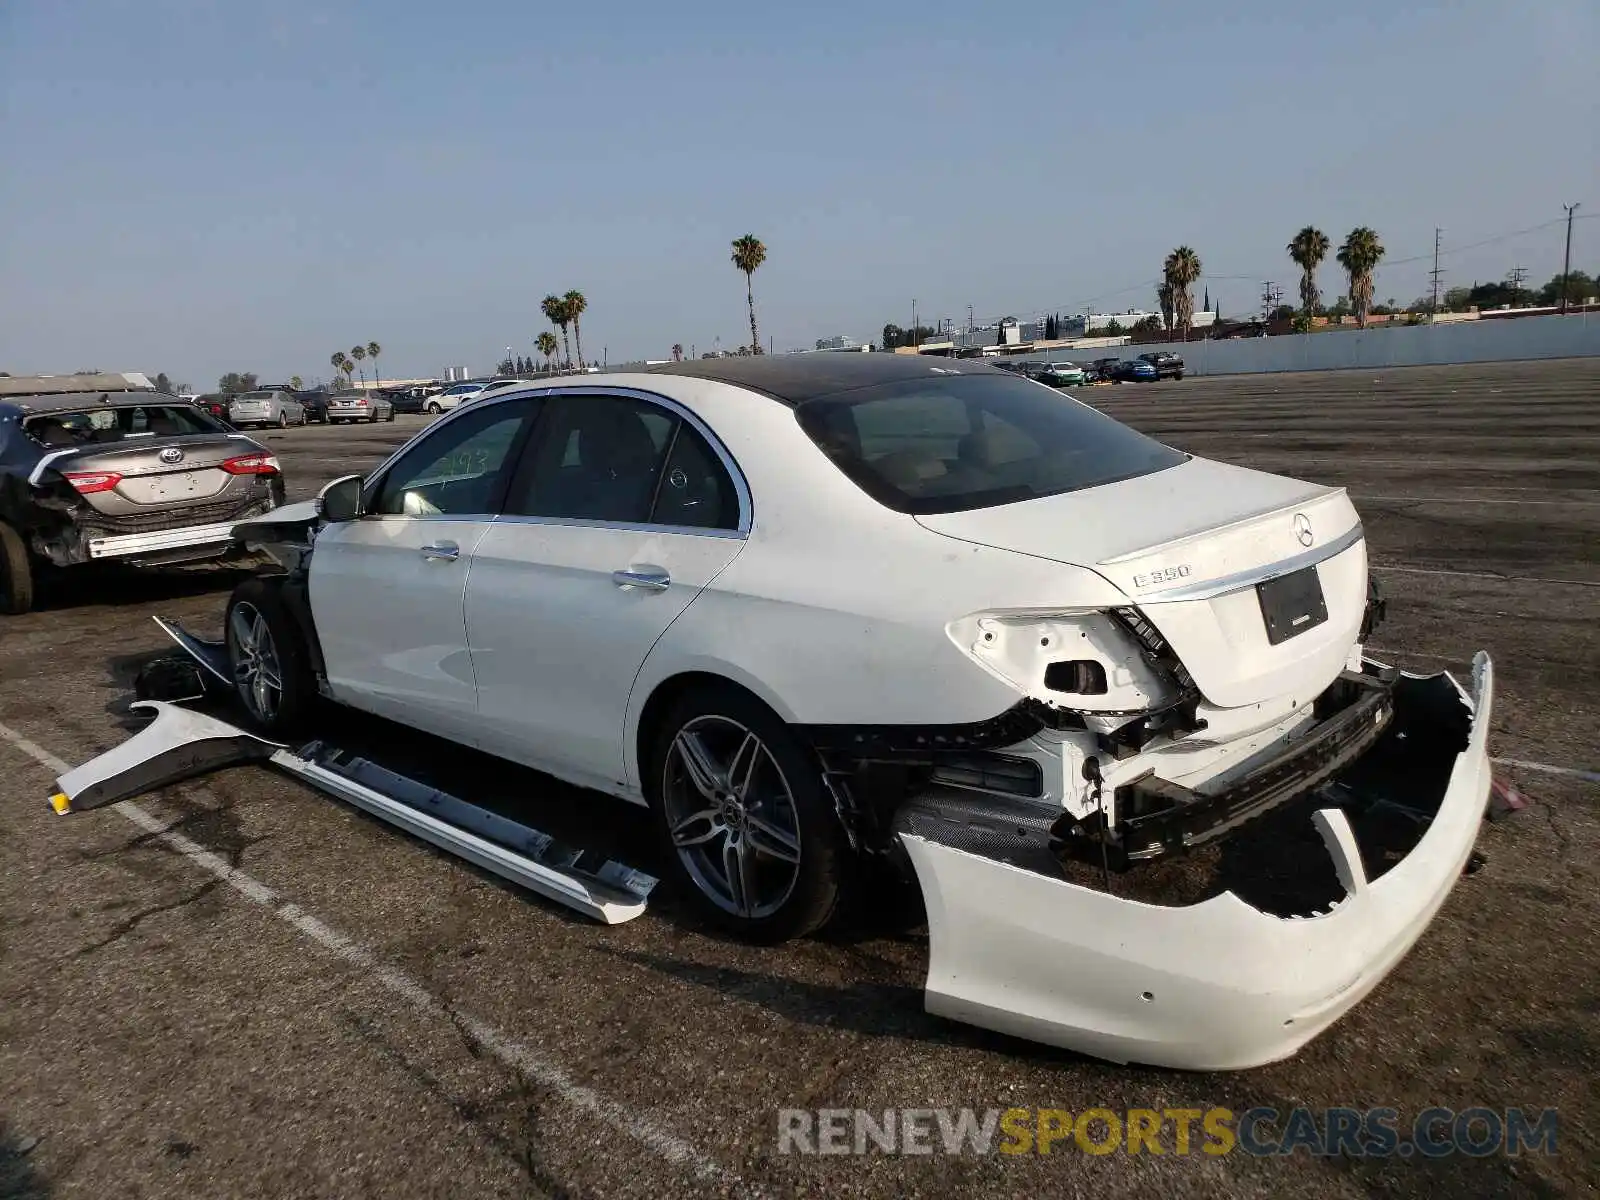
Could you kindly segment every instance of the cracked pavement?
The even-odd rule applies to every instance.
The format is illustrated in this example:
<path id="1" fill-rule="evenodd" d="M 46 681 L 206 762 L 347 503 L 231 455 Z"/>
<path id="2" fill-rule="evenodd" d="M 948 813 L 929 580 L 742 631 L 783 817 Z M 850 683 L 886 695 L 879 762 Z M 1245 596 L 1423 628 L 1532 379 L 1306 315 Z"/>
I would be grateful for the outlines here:
<path id="1" fill-rule="evenodd" d="M 1581 1195 L 1600 1187 L 1594 1082 L 1600 1063 L 1600 786 L 1509 766 L 1500 771 L 1532 804 L 1481 832 L 1485 867 L 1462 882 L 1421 942 L 1365 1002 L 1291 1061 L 1232 1076 L 1115 1067 L 939 1021 L 921 1012 L 922 936 L 873 920 L 774 951 L 728 943 L 692 925 L 664 891 L 638 922 L 596 927 L 263 769 L 235 768 L 140 801 L 142 809 L 273 890 L 278 905 L 255 903 L 110 809 L 59 820 L 46 805 L 51 772 L 0 740 L 0 1196 L 684 1196 L 697 1194 L 1243 1196 Z M 1460 669 L 1478 647 L 1495 656 L 1498 688 L 1494 754 L 1594 771 L 1600 764 L 1600 360 L 1235 378 L 1087 389 L 1085 398 L 1143 430 L 1197 453 L 1349 487 L 1366 523 L 1375 573 L 1390 595 L 1389 620 L 1373 641 L 1410 670 Z M 1557 1158 L 1281 1159 L 1128 1156 L 799 1158 L 775 1153 L 779 1107 L 1228 1106 L 1559 1107 L 1561 1147 Z M 233 574 L 84 577 L 29 616 L 0 622 L 0 722 L 73 763 L 123 739 L 133 675 L 168 646 L 149 616 L 163 613 L 215 634 Z M 268 433 L 298 499 L 330 477 L 371 466 L 424 422 L 403 417 L 393 425 Z M 612 825 L 623 845 L 639 845 L 636 815 L 547 781 L 529 803 Z M 285 910 L 311 914 L 432 997 L 428 1007 L 298 929 Z M 602 1114 L 624 1113 L 706 1155 L 716 1175 L 673 1161 Z"/>

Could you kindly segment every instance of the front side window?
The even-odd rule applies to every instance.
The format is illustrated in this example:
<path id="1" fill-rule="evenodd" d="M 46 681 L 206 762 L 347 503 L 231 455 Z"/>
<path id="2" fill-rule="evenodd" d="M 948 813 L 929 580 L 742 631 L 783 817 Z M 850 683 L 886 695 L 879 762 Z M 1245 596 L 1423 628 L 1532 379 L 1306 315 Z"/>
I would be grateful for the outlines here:
<path id="1" fill-rule="evenodd" d="M 1185 461 L 1188 457 L 1059 392 L 1013 376 L 983 372 L 876 386 L 809 401 L 795 409 L 801 427 L 841 470 L 877 500 L 898 512 L 921 514 L 963 511 L 1089 488 L 1158 471 Z"/>
<path id="2" fill-rule="evenodd" d="M 378 514 L 416 516 L 453 515 L 487 515 L 495 512 L 519 436 L 534 409 L 534 401 L 513 401 L 475 409 L 436 428 L 398 459 L 379 483 L 377 500 L 370 510 Z"/>

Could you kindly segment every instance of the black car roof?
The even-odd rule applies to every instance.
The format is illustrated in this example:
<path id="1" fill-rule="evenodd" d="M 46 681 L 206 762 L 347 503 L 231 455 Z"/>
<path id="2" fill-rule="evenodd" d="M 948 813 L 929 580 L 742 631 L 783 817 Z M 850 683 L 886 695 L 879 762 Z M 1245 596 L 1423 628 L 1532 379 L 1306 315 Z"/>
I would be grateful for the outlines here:
<path id="1" fill-rule="evenodd" d="M 668 363 L 648 368 L 648 372 L 712 380 L 751 389 L 793 406 L 838 393 L 883 384 L 923 379 L 930 376 L 993 373 L 997 369 L 979 362 L 928 355 L 903 355 L 885 352 L 823 352 L 786 355 L 739 356 Z"/>
<path id="2" fill-rule="evenodd" d="M 0 413 L 26 415 L 49 412 L 80 411 L 97 408 L 138 407 L 152 404 L 191 403 L 169 394 L 149 391 L 136 392 L 47 394 L 11 396 L 0 399 Z"/>

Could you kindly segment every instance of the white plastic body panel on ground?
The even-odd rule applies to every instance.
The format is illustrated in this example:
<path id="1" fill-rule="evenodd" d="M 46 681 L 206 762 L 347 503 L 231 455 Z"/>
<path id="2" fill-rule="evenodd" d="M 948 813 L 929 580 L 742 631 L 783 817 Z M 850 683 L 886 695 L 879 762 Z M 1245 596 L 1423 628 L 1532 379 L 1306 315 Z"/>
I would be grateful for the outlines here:
<path id="1" fill-rule="evenodd" d="M 1348 896 L 1329 912 L 1305 918 L 1280 918 L 1258 910 L 1229 892 L 1187 907 L 1164 907 L 1123 899 L 913 836 L 903 837 L 924 893 L 931 937 L 925 1007 L 932 1013 L 1110 1060 L 1206 1070 L 1243 1069 L 1288 1057 L 1359 1002 L 1407 952 L 1443 904 L 1471 852 L 1490 790 L 1487 742 L 1493 699 L 1492 665 L 1482 653 L 1475 660 L 1472 724 L 1467 747 L 1455 760 L 1442 804 L 1417 846 L 1387 873 L 1369 883 L 1343 811 L 1320 811 L 1317 821 Z"/>
<path id="2" fill-rule="evenodd" d="M 319 742 L 294 749 L 268 740 L 211 715 L 163 701 L 139 701 L 132 710 L 153 713 L 154 719 L 123 743 L 60 776 L 50 803 L 59 816 L 89 810 L 136 797 L 221 768 L 248 763 L 267 764 L 479 867 L 603 923 L 618 924 L 643 914 L 657 879 L 613 859 L 563 843 L 538 830 Z M 197 640 L 178 643 L 203 663 Z"/>

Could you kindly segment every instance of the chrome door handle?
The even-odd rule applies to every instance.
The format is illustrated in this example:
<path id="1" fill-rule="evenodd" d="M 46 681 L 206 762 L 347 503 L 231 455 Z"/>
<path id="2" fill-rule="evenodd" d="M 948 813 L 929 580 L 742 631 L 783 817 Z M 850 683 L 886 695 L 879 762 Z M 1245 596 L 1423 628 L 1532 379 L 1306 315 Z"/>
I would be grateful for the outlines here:
<path id="1" fill-rule="evenodd" d="M 619 587 L 634 587 L 651 591 L 664 591 L 670 586 L 670 575 L 663 571 L 641 571 L 619 570 L 612 573 L 612 581 Z"/>
<path id="2" fill-rule="evenodd" d="M 420 552 L 424 558 L 432 560 L 443 560 L 452 561 L 458 559 L 460 553 L 459 546 L 454 542 L 446 541 L 422 546 Z"/>

